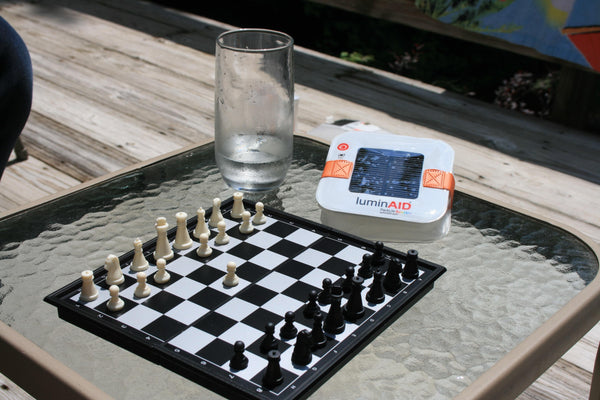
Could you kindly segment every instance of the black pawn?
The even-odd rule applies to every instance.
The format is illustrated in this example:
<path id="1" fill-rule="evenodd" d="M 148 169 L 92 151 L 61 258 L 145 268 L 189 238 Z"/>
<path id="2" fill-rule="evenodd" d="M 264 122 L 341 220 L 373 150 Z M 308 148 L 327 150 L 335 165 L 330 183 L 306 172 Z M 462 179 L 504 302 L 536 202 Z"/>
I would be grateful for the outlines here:
<path id="1" fill-rule="evenodd" d="M 322 283 L 322 287 L 323 289 L 319 294 L 318 299 L 319 303 L 324 304 L 330 304 L 331 302 L 331 294 L 332 282 L 329 278 L 325 278 Z"/>
<path id="2" fill-rule="evenodd" d="M 375 244 L 375 250 L 372 256 L 372 262 L 371 264 L 373 268 L 381 268 L 384 266 L 385 262 L 385 257 L 383 251 L 384 246 L 383 242 L 379 241 L 378 240 Z"/>
<path id="3" fill-rule="evenodd" d="M 323 314 L 320 312 L 316 312 L 313 318 L 313 327 L 311 333 L 313 348 L 317 349 L 324 347 L 327 343 L 327 339 L 324 333 L 323 328 Z"/>
<path id="4" fill-rule="evenodd" d="M 337 334 L 342 333 L 345 329 L 345 325 L 344 316 L 341 307 L 341 302 L 343 295 L 343 289 L 339 286 L 333 286 L 331 296 L 331 305 L 323 326 L 324 332 L 332 334 Z"/>
<path id="5" fill-rule="evenodd" d="M 285 323 L 280 330 L 280 334 L 281 338 L 285 340 L 292 339 L 297 335 L 298 330 L 294 325 L 295 317 L 295 313 L 292 311 L 287 311 L 284 318 L 285 319 Z"/>
<path id="6" fill-rule="evenodd" d="M 352 280 L 352 290 L 349 298 L 343 309 L 344 318 L 348 321 L 353 322 L 363 317 L 365 313 L 364 307 L 362 301 L 361 292 L 363 288 L 362 285 L 364 281 L 362 277 L 358 276 L 354 276 Z"/>
<path id="7" fill-rule="evenodd" d="M 401 288 L 402 284 L 400 277 L 400 274 L 402 270 L 402 264 L 398 258 L 392 258 L 389 264 L 388 270 L 383 281 L 383 285 L 386 291 L 393 293 L 397 292 Z"/>
<path id="8" fill-rule="evenodd" d="M 314 314 L 320 311 L 319 304 L 318 306 L 317 300 L 318 294 L 316 290 L 312 290 L 309 293 L 308 303 L 304 306 L 303 313 L 304 317 L 309 319 L 313 318 Z"/>
<path id="9" fill-rule="evenodd" d="M 311 362 L 312 358 L 312 353 L 311 349 L 312 345 L 312 340 L 310 332 L 307 330 L 303 330 L 298 333 L 297 338 L 292 355 L 291 359 L 293 363 L 298 365 L 305 366 Z"/>
<path id="10" fill-rule="evenodd" d="M 371 278 L 373 276 L 372 259 L 372 255 L 368 253 L 364 254 L 357 275 L 365 279 Z"/>
<path id="11" fill-rule="evenodd" d="M 280 366 L 280 352 L 277 350 L 270 350 L 267 356 L 268 360 L 268 364 L 264 376 L 263 374 L 262 382 L 263 386 L 269 389 L 271 389 L 279 385 L 284 381 Z"/>
<path id="12" fill-rule="evenodd" d="M 261 353 L 265 354 L 272 350 L 278 350 L 278 346 L 279 342 L 274 336 L 275 326 L 272 322 L 268 322 L 265 327 L 265 334 L 261 342 L 260 349 Z"/>
<path id="13" fill-rule="evenodd" d="M 402 272 L 402 277 L 406 280 L 410 280 L 417 279 L 419 275 L 418 264 L 418 254 L 417 250 L 412 249 L 407 251 L 407 258 L 405 266 Z"/>
<path id="14" fill-rule="evenodd" d="M 383 276 L 384 276 L 382 271 L 378 269 L 374 274 L 373 282 L 371 287 L 366 296 L 366 300 L 371 303 L 379 304 L 384 302 L 385 298 L 383 283 Z"/>
<path id="15" fill-rule="evenodd" d="M 230 361 L 229 365 L 231 369 L 238 370 L 242 370 L 248 367 L 248 358 L 244 355 L 245 347 L 244 343 L 241 341 L 236 341 L 233 348 L 234 354 Z"/>
<path id="16" fill-rule="evenodd" d="M 352 266 L 348 266 L 345 273 L 345 278 L 342 284 L 342 288 L 344 293 L 350 293 L 352 289 L 352 280 L 354 276 L 355 272 L 355 268 Z"/>

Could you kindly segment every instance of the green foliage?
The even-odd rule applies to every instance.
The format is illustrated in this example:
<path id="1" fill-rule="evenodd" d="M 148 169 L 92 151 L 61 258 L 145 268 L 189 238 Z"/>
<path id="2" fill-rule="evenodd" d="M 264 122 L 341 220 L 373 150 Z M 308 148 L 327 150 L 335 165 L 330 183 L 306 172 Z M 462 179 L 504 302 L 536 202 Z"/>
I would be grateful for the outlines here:
<path id="1" fill-rule="evenodd" d="M 341 52 L 340 57 L 344 60 L 353 62 L 361 64 L 367 64 L 372 63 L 375 59 L 376 58 L 372 55 L 364 55 L 360 53 L 355 51 L 351 53 L 346 52 L 348 51 L 345 51 Z"/>
<path id="2" fill-rule="evenodd" d="M 519 111 L 526 114 L 536 115 L 542 117 L 549 116 L 551 109 L 552 94 L 557 83 L 556 74 L 550 73 L 541 76 L 537 76 L 529 72 L 523 72 L 519 71 L 509 78 L 504 80 L 500 86 L 496 89 L 494 103 L 504 108 Z"/>

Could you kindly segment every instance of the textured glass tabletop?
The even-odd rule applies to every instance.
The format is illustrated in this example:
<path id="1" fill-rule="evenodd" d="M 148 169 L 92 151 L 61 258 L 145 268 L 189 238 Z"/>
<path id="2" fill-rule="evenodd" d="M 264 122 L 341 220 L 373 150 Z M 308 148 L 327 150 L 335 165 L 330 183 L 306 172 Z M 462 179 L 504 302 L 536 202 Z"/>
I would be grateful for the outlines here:
<path id="1" fill-rule="evenodd" d="M 403 252 L 414 247 L 422 258 L 446 266 L 448 270 L 435 284 L 435 288 L 388 328 L 314 393 L 313 398 L 366 398 L 431 399 L 452 398 L 561 308 L 594 278 L 599 267 L 593 252 L 575 236 L 549 224 L 458 192 L 454 199 L 451 231 L 444 239 L 428 244 L 386 244 Z M 121 254 L 130 250 L 136 236 L 145 241 L 155 236 L 154 221 L 159 216 L 173 217 L 180 210 L 192 215 L 198 207 L 210 208 L 214 197 L 228 198 L 234 192 L 224 184 L 214 163 L 211 143 L 4 219 L 0 224 L 0 319 L 114 397 L 132 399 L 166 398 L 173 399 L 220 397 L 200 386 L 59 319 L 55 308 L 43 302 L 43 297 L 76 279 L 82 270 L 99 268 L 108 254 Z M 267 195 L 246 195 L 278 209 L 318 222 L 321 213 L 315 199 L 315 192 L 327 152 L 327 146 L 297 136 L 293 165 L 283 186 Z"/>

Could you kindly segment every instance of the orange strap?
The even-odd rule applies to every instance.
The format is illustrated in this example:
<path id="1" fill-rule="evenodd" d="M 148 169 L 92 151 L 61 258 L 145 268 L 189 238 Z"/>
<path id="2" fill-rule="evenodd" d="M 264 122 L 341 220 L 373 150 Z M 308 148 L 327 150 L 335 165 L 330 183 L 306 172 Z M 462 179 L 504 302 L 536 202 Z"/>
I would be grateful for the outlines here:
<path id="1" fill-rule="evenodd" d="M 435 169 L 428 169 L 424 171 L 423 178 L 423 186 L 429 188 L 444 189 L 453 192 L 455 186 L 455 182 L 454 177 L 452 173 Z"/>
<path id="2" fill-rule="evenodd" d="M 328 177 L 347 179 L 349 179 L 351 175 L 353 167 L 353 163 L 349 161 L 345 160 L 332 160 L 326 162 L 321 178 Z"/>

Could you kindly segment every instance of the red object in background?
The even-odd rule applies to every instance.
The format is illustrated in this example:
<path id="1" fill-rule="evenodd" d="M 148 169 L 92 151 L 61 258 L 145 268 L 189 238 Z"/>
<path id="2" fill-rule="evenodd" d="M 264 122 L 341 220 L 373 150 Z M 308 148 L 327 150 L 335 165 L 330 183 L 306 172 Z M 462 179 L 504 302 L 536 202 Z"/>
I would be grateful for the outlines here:
<path id="1" fill-rule="evenodd" d="M 577 33 L 575 32 L 579 30 L 564 29 L 563 32 L 567 34 L 570 40 L 577 48 L 586 59 L 592 68 L 600 73 L 600 28 L 596 27 L 593 28 L 589 28 L 589 32 Z M 584 29 L 579 29 L 580 31 Z"/>
<path id="2" fill-rule="evenodd" d="M 567 35 L 569 39 L 586 60 L 591 68 L 600 73 L 600 2 L 596 0 L 575 0 L 565 25 L 562 30 L 563 34 Z"/>

